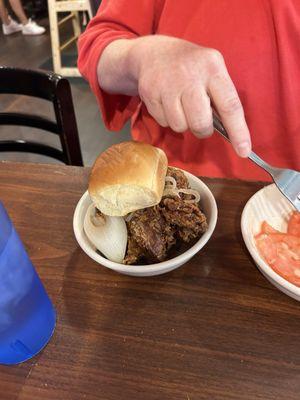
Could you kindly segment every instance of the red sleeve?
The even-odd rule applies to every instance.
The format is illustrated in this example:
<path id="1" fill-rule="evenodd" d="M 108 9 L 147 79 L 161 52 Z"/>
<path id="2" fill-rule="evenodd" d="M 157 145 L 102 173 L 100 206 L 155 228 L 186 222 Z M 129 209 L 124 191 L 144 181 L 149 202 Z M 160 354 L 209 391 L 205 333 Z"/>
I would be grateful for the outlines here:
<path id="1" fill-rule="evenodd" d="M 133 114 L 139 103 L 139 98 L 122 95 L 114 95 L 105 93 L 100 87 L 98 83 L 97 72 L 97 67 L 98 61 L 105 47 L 114 40 L 124 38 L 134 38 L 155 33 L 156 26 L 163 6 L 164 0 L 103 0 L 96 15 L 90 22 L 85 31 L 80 37 L 78 43 L 78 67 L 81 73 L 89 82 L 92 90 L 96 96 L 100 107 L 105 124 L 109 130 L 118 130 L 122 128 L 124 124 Z"/>

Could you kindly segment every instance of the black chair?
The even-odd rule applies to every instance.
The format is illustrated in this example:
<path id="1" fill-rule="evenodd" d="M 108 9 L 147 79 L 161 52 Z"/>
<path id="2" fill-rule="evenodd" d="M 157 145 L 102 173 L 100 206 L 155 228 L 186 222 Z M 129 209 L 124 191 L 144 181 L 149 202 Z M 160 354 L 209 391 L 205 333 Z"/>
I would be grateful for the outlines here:
<path id="1" fill-rule="evenodd" d="M 7 112 L 0 112 L 0 125 L 11 125 L 32 127 L 47 131 L 59 136 L 62 150 L 54 147 L 33 141 L 17 140 L 0 140 L 0 152 L 24 152 L 40 154 L 54 158 L 59 160 L 66 164 L 79 166 L 83 165 L 82 157 L 70 86 L 68 80 L 54 73 L 28 70 L 6 67 L 0 67 L 0 94 L 14 94 L 25 95 L 45 99 L 51 101 L 54 107 L 55 121 L 36 115 L 30 114 Z"/>

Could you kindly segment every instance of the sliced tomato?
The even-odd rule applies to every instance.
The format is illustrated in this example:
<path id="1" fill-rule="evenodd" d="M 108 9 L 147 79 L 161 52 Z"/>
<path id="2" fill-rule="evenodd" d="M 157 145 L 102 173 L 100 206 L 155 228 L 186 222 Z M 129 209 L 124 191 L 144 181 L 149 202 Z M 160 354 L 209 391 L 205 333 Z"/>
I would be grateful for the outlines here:
<path id="1" fill-rule="evenodd" d="M 288 233 L 292 235 L 294 235 L 300 237 L 300 213 L 298 212 L 293 212 L 289 220 L 288 227 Z"/>
<path id="2" fill-rule="evenodd" d="M 269 234 L 274 242 L 277 243 L 285 243 L 290 249 L 291 250 L 297 252 L 297 253 L 300 257 L 300 237 L 294 236 L 296 235 L 292 235 L 285 233 L 272 233 L 274 234 Z"/>
<path id="3" fill-rule="evenodd" d="M 263 232 L 255 237 L 257 247 L 261 256 L 275 272 L 290 282 L 300 287 L 300 238 L 293 235 L 282 233 L 272 233 L 268 234 Z"/>
<path id="4" fill-rule="evenodd" d="M 281 232 L 272 227 L 268 222 L 264 221 L 263 222 L 261 228 L 261 232 L 268 234 L 273 233 L 281 233 Z"/>
<path id="5" fill-rule="evenodd" d="M 283 257 L 279 257 L 277 261 L 272 267 L 273 270 L 288 281 L 297 286 L 300 287 L 300 265 L 298 262 L 298 266 L 292 265 L 290 259 L 284 255 L 281 256 Z"/>
<path id="6" fill-rule="evenodd" d="M 277 251 L 275 242 L 273 242 L 271 237 L 269 235 L 262 232 L 263 233 L 261 233 L 255 237 L 256 245 L 258 249 L 260 254 L 271 267 L 275 262 L 277 258 Z"/>

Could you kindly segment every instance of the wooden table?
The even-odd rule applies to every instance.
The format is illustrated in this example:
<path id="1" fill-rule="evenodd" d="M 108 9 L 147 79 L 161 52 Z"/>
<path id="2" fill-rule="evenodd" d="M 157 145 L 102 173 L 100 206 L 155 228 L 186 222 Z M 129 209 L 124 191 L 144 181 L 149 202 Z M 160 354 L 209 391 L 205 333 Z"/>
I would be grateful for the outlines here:
<path id="1" fill-rule="evenodd" d="M 58 314 L 57 329 L 49 345 L 36 357 L 30 361 L 14 367 L 0 366 L 0 400 L 66 400 L 70 399 L 139 400 L 198 400 L 253 399 L 300 400 L 300 305 L 271 286 L 257 270 L 244 247 L 240 231 L 241 212 L 246 201 L 263 184 L 235 181 L 204 179 L 215 194 L 219 209 L 219 217 L 215 234 L 203 250 L 185 266 L 169 274 L 151 278 L 137 278 L 119 275 L 96 264 L 81 251 L 73 237 L 72 218 L 75 205 L 86 188 L 89 170 L 72 167 L 0 163 L 0 197 L 8 211 L 56 307 Z"/>

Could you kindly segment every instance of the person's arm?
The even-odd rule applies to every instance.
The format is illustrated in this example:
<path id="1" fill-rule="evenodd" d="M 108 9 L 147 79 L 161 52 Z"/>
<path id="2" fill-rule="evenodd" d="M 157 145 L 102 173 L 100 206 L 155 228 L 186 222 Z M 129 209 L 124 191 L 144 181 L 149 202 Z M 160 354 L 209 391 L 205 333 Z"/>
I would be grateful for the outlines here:
<path id="1" fill-rule="evenodd" d="M 89 82 L 98 100 L 106 126 L 112 130 L 120 130 L 124 124 L 135 113 L 141 98 L 150 113 L 162 126 L 169 126 L 175 131 L 181 132 L 189 128 L 200 137 L 212 133 L 211 100 L 218 111 L 235 147 L 240 155 L 245 156 L 249 153 L 251 144 L 249 133 L 244 117 L 243 110 L 235 88 L 229 76 L 222 56 L 215 50 L 201 47 L 183 40 L 154 34 L 164 8 L 165 0 L 102 0 L 98 13 L 91 21 L 79 40 L 79 51 L 78 66 L 82 74 Z"/>
<path id="2" fill-rule="evenodd" d="M 251 149 L 251 141 L 242 106 L 234 85 L 229 76 L 222 55 L 216 50 L 202 47 L 180 39 L 157 35 L 152 35 L 129 40 L 123 39 L 114 41 L 105 48 L 99 61 L 97 69 L 98 81 L 103 90 L 109 93 L 119 93 L 131 96 L 139 95 L 154 119 L 162 126 L 168 126 L 176 132 L 183 132 L 189 129 L 200 137 L 205 137 L 213 133 L 211 102 L 218 112 L 230 136 L 233 146 L 238 154 L 243 157 L 248 156 Z"/>
<path id="3" fill-rule="evenodd" d="M 121 129 L 130 117 L 131 118 L 136 111 L 140 102 L 139 96 L 129 96 L 122 94 L 109 94 L 100 87 L 97 75 L 97 66 L 100 58 L 105 48 L 114 42 L 121 39 L 133 39 L 155 33 L 158 22 L 164 6 L 165 0 L 102 0 L 96 16 L 90 21 L 86 29 L 80 37 L 78 41 L 78 67 L 81 73 L 88 81 L 95 95 L 102 113 L 103 121 L 108 129 L 117 131 Z M 112 69 L 116 67 L 111 60 Z"/>

